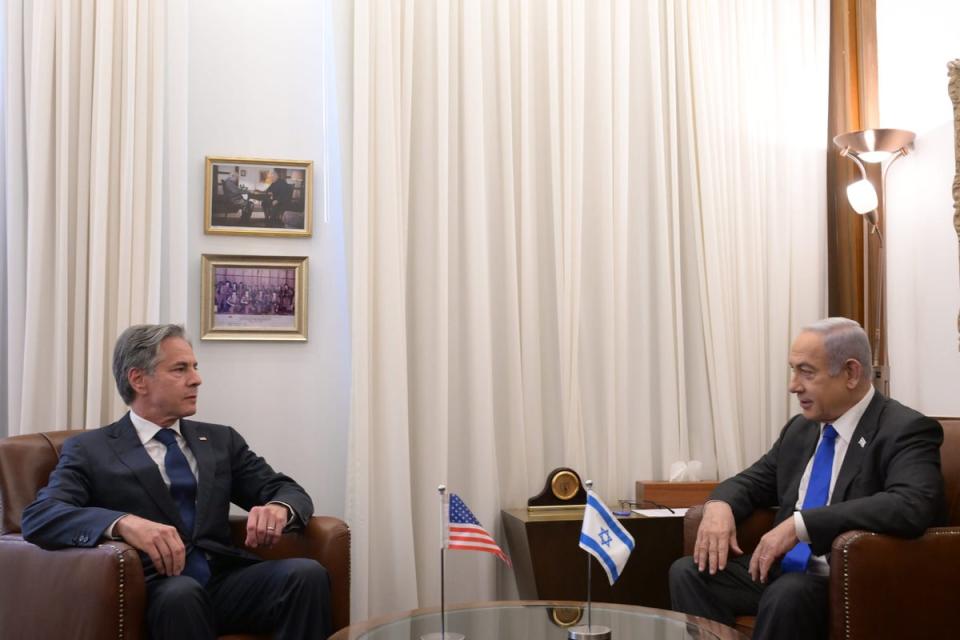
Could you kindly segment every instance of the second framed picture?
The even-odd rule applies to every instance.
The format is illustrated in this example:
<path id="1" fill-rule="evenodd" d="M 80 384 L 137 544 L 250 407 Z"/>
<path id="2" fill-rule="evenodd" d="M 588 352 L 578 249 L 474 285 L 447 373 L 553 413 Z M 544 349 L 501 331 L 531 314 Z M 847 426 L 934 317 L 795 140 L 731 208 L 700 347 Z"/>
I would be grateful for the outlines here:
<path id="1" fill-rule="evenodd" d="M 217 157 L 207 156 L 206 161 L 205 184 L 205 234 L 280 236 L 310 236 L 312 232 L 312 186 L 313 182 L 312 161 L 276 160 L 259 158 Z"/>
<path id="2" fill-rule="evenodd" d="M 307 257 L 276 257 L 203 254 L 201 261 L 201 340 L 214 340 L 307 341 Z"/>

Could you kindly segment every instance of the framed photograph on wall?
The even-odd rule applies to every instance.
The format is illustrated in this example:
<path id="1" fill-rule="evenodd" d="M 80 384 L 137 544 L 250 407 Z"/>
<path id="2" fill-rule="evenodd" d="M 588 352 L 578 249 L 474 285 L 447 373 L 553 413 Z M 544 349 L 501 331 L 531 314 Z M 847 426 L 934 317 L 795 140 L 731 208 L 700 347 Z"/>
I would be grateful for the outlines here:
<path id="1" fill-rule="evenodd" d="M 307 341 L 307 257 L 276 257 L 203 254 L 201 258 L 202 283 L 201 288 L 201 340 Z"/>
<path id="2" fill-rule="evenodd" d="M 312 235 L 312 190 L 313 178 L 312 161 L 280 160 L 257 158 L 219 157 L 207 156 L 205 172 L 205 233 L 210 234 L 271 236 L 276 237 L 307 237 Z"/>

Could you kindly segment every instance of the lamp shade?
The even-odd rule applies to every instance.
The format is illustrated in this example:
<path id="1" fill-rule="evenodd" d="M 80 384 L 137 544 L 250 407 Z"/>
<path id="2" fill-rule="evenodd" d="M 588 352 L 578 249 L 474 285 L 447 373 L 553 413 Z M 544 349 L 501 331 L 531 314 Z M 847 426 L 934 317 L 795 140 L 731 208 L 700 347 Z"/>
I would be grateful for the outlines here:
<path id="1" fill-rule="evenodd" d="M 899 152 L 904 155 L 913 148 L 915 134 L 910 131 L 898 129 L 865 129 L 867 130 L 849 132 L 836 136 L 833 141 L 836 146 L 857 157 L 864 162 L 873 163 L 882 162 L 895 153 Z"/>
<path id="2" fill-rule="evenodd" d="M 872 163 L 878 163 L 882 162 L 891 156 L 891 152 L 882 150 L 878 150 L 876 151 L 870 151 L 859 153 L 858 156 L 863 162 Z"/>
<path id="3" fill-rule="evenodd" d="M 862 179 L 848 185 L 847 190 L 847 196 L 851 206 L 858 214 L 863 215 L 875 210 L 878 206 L 878 196 L 875 189 L 868 179 Z"/>

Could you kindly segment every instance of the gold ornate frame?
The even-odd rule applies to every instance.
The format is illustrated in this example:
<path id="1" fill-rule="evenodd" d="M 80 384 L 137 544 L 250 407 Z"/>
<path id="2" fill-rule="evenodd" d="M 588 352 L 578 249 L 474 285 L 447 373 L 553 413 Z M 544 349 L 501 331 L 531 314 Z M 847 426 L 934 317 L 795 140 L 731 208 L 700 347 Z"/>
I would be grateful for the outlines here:
<path id="1" fill-rule="evenodd" d="M 287 341 L 307 341 L 307 257 L 216 255 L 202 254 L 201 259 L 201 340 Z M 293 275 L 293 314 L 283 313 L 283 296 L 291 290 L 269 286 L 272 279 L 274 286 L 281 279 L 285 282 Z M 226 311 L 226 300 L 218 287 L 218 275 L 221 282 L 229 282 L 236 287 L 237 297 L 232 300 L 238 305 L 229 309 L 241 308 L 236 312 Z M 271 298 L 273 290 L 277 292 L 280 307 L 275 306 L 271 309 Z M 256 287 L 256 282 L 261 282 L 268 286 Z"/>
<path id="2" fill-rule="evenodd" d="M 204 213 L 205 234 L 283 237 L 307 237 L 312 236 L 313 162 L 308 160 L 287 160 L 241 157 L 221 157 L 207 156 L 205 164 Z M 263 214 L 253 216 L 257 207 L 262 207 L 263 199 L 270 195 L 264 190 L 268 187 L 266 174 L 274 168 L 292 188 L 292 207 L 272 222 L 262 218 Z M 232 171 L 238 171 L 244 199 L 249 202 L 252 210 L 244 217 L 241 206 L 228 204 L 223 198 L 220 181 Z M 232 205 L 233 211 L 227 211 Z"/>
<path id="3" fill-rule="evenodd" d="M 960 58 L 948 63 L 948 75 L 949 79 L 948 88 L 954 111 L 955 147 L 955 176 L 952 187 L 952 193 L 954 201 L 954 226 L 958 236 L 958 247 L 960 247 Z M 960 333 L 960 312 L 958 312 L 958 333 Z"/>

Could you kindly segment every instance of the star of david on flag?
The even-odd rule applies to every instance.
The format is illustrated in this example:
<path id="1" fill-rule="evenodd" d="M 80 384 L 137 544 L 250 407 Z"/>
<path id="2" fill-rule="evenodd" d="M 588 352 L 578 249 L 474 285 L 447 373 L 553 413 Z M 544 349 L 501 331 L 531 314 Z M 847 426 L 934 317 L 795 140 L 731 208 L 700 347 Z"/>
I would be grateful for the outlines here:
<path id="1" fill-rule="evenodd" d="M 486 552 L 494 554 L 502 560 L 510 567 L 513 567 L 509 558 L 496 543 L 490 534 L 482 527 L 477 519 L 458 495 L 450 493 L 447 508 L 447 525 L 445 529 L 445 545 L 447 549 L 473 550 Z"/>
<path id="2" fill-rule="evenodd" d="M 579 546 L 596 558 L 607 573 L 609 582 L 612 586 L 620 576 L 635 545 L 634 540 L 630 534 L 593 491 L 588 490 Z"/>

